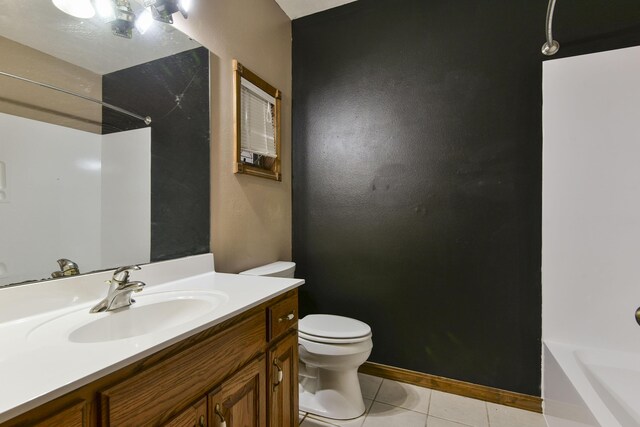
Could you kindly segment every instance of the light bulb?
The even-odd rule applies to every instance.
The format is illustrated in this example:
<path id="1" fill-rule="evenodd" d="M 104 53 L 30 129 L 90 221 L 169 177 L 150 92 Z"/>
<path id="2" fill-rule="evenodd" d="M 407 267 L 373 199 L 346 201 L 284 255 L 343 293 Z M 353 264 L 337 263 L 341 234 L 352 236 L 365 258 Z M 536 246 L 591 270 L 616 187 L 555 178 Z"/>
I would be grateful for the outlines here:
<path id="1" fill-rule="evenodd" d="M 181 8 L 180 9 L 188 13 L 191 7 L 192 0 L 180 0 L 180 4 Z"/>
<path id="2" fill-rule="evenodd" d="M 52 0 L 53 4 L 60 10 L 72 16 L 83 19 L 87 19 L 92 18 L 95 14 L 95 10 L 91 4 L 90 0 Z"/>
<path id="3" fill-rule="evenodd" d="M 152 14 L 149 9 L 145 9 L 137 18 L 135 22 L 135 25 L 140 34 L 144 34 L 149 28 L 153 22 L 153 18 Z"/>
<path id="4" fill-rule="evenodd" d="M 112 0 L 95 0 L 94 4 L 97 10 L 98 15 L 102 18 L 107 22 L 109 22 L 115 19 L 115 15 L 114 11 L 113 2 Z"/>

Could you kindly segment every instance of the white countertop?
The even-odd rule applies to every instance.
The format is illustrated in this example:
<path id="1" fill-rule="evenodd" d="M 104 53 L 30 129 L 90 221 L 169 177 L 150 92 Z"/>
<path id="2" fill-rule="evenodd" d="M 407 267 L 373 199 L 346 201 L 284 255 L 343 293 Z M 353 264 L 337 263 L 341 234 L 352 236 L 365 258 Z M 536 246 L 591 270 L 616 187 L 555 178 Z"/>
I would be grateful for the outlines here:
<path id="1" fill-rule="evenodd" d="M 51 338 L 41 339 L 30 332 L 48 321 L 75 311 L 88 310 L 105 296 L 107 288 L 101 280 L 111 273 L 81 276 L 83 281 L 92 280 L 91 292 L 72 298 L 61 297 L 56 300 L 57 305 L 44 306 L 46 310 L 35 313 L 31 312 L 27 317 L 0 318 L 0 422 L 6 421 L 31 409 L 91 382 L 199 332 L 215 325 L 303 284 L 304 280 L 252 276 L 206 272 L 181 278 L 172 277 L 171 281 L 153 285 L 149 279 L 154 279 L 153 269 L 154 263 L 142 268 L 149 271 L 146 277 L 139 272 L 133 272 L 130 280 L 144 280 L 148 285 L 139 296 L 171 291 L 210 291 L 225 294 L 229 299 L 217 308 L 184 323 L 147 334 L 116 340 L 93 343 L 75 343 L 65 339 Z M 74 294 L 72 286 L 78 291 L 85 291 L 77 284 L 61 284 L 62 280 L 6 289 L 0 289 L 0 310 L 12 305 L 19 308 L 30 300 L 24 298 L 25 294 L 34 299 L 38 299 L 38 291 L 54 285 L 65 295 Z M 167 265 L 176 266 L 176 260 L 164 263 L 162 274 L 166 276 Z"/>

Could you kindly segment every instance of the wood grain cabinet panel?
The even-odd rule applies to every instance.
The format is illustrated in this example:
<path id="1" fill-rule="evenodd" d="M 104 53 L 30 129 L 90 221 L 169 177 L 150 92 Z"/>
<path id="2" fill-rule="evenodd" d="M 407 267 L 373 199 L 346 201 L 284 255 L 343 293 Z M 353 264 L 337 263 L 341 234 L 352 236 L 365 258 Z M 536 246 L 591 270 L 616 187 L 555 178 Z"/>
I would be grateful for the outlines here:
<path id="1" fill-rule="evenodd" d="M 86 402 L 78 402 L 78 403 L 51 416 L 43 420 L 31 425 L 34 427 L 86 427 Z"/>
<path id="2" fill-rule="evenodd" d="M 208 398 L 209 406 L 209 425 L 215 427 L 266 427 L 266 374 L 265 359 L 264 354 L 242 369 L 209 394 Z"/>
<path id="3" fill-rule="evenodd" d="M 298 426 L 298 340 L 297 331 L 293 330 L 280 341 L 271 347 L 268 353 L 267 361 L 269 396 L 268 402 L 269 414 L 269 427 L 289 427 Z"/>
<path id="4" fill-rule="evenodd" d="M 163 426 L 164 427 L 207 427 L 207 401 L 204 397 L 195 404 L 185 410 Z"/>

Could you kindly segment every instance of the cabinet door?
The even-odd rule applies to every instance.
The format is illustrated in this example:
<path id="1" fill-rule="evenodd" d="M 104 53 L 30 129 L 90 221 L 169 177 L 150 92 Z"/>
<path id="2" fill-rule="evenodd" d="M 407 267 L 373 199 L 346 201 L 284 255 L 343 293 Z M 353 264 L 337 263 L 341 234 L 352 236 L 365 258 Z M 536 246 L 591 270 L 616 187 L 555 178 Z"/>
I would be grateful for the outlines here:
<path id="1" fill-rule="evenodd" d="M 298 412 L 298 348 L 297 331 L 293 330 L 284 338 L 271 347 L 268 353 L 268 365 L 269 379 L 268 383 L 269 391 L 269 427 L 290 427 L 297 426 L 299 421 Z"/>
<path id="2" fill-rule="evenodd" d="M 250 363 L 227 380 L 208 395 L 209 409 L 209 425 L 215 427 L 266 427 L 266 379 L 265 356 L 263 355 Z"/>
<path id="3" fill-rule="evenodd" d="M 207 416 L 206 405 L 206 398 L 203 398 L 195 404 L 183 411 L 170 421 L 163 426 L 168 427 L 206 427 L 207 423 L 206 414 Z"/>

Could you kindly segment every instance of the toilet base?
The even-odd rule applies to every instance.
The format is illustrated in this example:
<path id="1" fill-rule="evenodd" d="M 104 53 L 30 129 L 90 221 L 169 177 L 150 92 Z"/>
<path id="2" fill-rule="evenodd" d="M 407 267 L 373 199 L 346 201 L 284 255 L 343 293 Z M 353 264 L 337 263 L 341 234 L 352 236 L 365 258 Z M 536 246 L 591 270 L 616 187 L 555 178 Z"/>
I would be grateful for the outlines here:
<path id="1" fill-rule="evenodd" d="M 301 377 L 299 383 L 299 407 L 301 411 L 321 416 L 326 418 L 343 420 L 356 418 L 364 414 L 365 408 L 356 369 L 344 370 L 337 371 L 324 369 L 317 369 L 317 377 Z"/>

